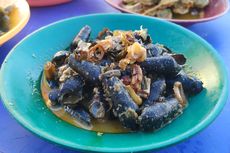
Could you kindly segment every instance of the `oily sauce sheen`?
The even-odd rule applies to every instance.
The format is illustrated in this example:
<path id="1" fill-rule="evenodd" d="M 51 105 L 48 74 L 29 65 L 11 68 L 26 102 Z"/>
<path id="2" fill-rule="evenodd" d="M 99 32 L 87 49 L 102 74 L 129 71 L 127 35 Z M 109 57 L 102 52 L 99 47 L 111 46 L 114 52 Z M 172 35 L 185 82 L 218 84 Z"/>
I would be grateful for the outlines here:
<path id="1" fill-rule="evenodd" d="M 48 97 L 48 95 L 51 90 L 46 79 L 45 78 L 43 74 L 41 82 L 41 90 L 42 96 L 46 105 L 56 116 L 65 121 L 77 127 L 78 127 L 89 130 L 89 129 L 86 128 L 80 125 L 76 122 L 75 123 L 75 119 L 65 112 L 63 107 L 60 109 L 51 109 L 50 101 Z M 107 133 L 125 133 L 129 132 L 129 130 L 124 128 L 119 121 L 115 120 L 104 120 L 102 121 L 91 118 L 93 127 L 90 130 L 98 132 Z"/>

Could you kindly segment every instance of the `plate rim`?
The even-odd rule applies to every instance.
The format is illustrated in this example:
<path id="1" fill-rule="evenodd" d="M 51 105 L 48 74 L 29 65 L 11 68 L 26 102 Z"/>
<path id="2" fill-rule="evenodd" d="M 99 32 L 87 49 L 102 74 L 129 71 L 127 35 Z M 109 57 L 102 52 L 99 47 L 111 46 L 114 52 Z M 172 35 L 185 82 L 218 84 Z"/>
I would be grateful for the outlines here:
<path id="1" fill-rule="evenodd" d="M 40 3 L 36 1 L 35 3 L 34 0 L 28 0 L 28 2 L 29 6 L 34 7 L 45 7 L 58 5 L 71 2 L 73 0 L 61 0 L 53 2 L 51 1 L 46 0 L 44 4 L 44 0 L 43 3 Z"/>
<path id="2" fill-rule="evenodd" d="M 14 27 L 1 36 L 0 37 L 0 46 L 2 45 L 11 39 L 16 35 L 25 27 L 28 22 L 30 18 L 31 12 L 30 14 L 30 9 L 29 5 L 26 0 L 19 0 L 15 2 L 15 4 L 19 3 L 23 3 L 23 4 L 26 8 L 26 10 L 23 10 L 27 12 L 27 13 L 23 20 L 21 21 Z"/>
<path id="3" fill-rule="evenodd" d="M 103 17 L 104 16 L 122 16 L 144 18 L 152 20 L 156 20 L 160 22 L 163 22 L 175 28 L 178 28 L 183 31 L 194 37 L 204 44 L 209 48 L 209 52 L 212 53 L 218 63 L 218 69 L 222 74 L 224 82 L 223 83 L 223 90 L 215 106 L 209 115 L 201 122 L 191 129 L 180 135 L 176 137 L 160 143 L 140 146 L 136 147 L 111 148 L 104 148 L 88 146 L 83 145 L 74 143 L 71 143 L 57 137 L 49 135 L 49 133 L 36 129 L 36 127 L 33 127 L 21 116 L 9 105 L 9 101 L 7 97 L 7 93 L 4 91 L 3 86 L 0 86 L 0 97 L 4 105 L 10 113 L 17 121 L 19 123 L 24 127 L 33 133 L 37 135 L 43 139 L 47 140 L 50 142 L 65 146 L 77 150 L 81 150 L 97 152 L 118 152 L 139 151 L 154 150 L 162 148 L 178 143 L 191 137 L 201 131 L 215 120 L 220 113 L 224 106 L 227 101 L 229 89 L 228 71 L 221 57 L 213 47 L 206 41 L 198 35 L 189 30 L 185 28 L 175 24 L 162 19 L 154 18 L 145 16 L 141 16 L 133 14 L 108 13 L 107 13 L 100 13 L 96 14 L 92 14 L 88 15 L 71 17 L 66 19 L 63 19 L 52 23 L 42 27 L 34 31 L 28 35 L 13 47 L 4 60 L 1 66 L 0 73 L 0 84 L 4 82 L 3 78 L 6 62 L 11 56 L 11 55 L 18 46 L 26 40 L 30 38 L 30 37 L 46 28 L 62 22 L 66 22 L 70 20 L 77 20 L 80 18 L 92 17 L 97 16 Z"/>

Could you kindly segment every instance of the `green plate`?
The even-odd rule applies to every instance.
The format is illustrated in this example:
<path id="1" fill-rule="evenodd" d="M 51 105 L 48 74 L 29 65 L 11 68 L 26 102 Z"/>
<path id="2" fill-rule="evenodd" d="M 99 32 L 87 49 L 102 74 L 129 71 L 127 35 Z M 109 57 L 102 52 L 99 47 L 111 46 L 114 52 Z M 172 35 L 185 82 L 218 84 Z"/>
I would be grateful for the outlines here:
<path id="1" fill-rule="evenodd" d="M 0 93 L 6 107 L 13 116 L 25 127 L 41 137 L 51 141 L 74 149 L 81 150 L 104 152 L 120 152 L 143 151 L 161 148 L 181 141 L 195 134 L 207 126 L 215 119 L 222 109 L 226 101 L 228 92 L 228 84 L 226 68 L 216 51 L 205 41 L 195 34 L 177 25 L 158 19 L 133 15 L 113 14 L 99 14 L 87 16 L 70 18 L 44 27 L 28 36 L 12 49 L 2 66 L 0 73 Z M 81 129 L 73 126 L 59 119 L 46 108 L 40 93 L 40 78 L 43 66 L 47 60 L 51 59 L 53 54 L 57 51 L 66 48 L 70 43 L 78 31 L 86 24 L 92 27 L 93 31 L 92 36 L 95 37 L 97 33 L 105 27 L 112 29 L 134 30 L 139 29 L 142 24 L 144 28 L 148 28 L 154 42 L 162 43 L 173 49 L 179 53 L 185 54 L 188 59 L 188 63 L 196 74 L 204 83 L 205 89 L 200 94 L 189 99 L 189 105 L 182 115 L 168 126 L 156 132 L 145 133 L 141 132 L 122 134 L 105 134 L 97 137 L 97 133 Z"/>

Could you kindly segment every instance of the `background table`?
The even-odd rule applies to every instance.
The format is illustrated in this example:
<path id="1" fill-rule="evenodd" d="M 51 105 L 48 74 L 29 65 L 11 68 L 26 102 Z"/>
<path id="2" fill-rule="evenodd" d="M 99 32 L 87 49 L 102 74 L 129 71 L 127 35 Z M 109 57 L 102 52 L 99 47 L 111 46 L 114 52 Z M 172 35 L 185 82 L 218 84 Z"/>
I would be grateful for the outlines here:
<path id="1" fill-rule="evenodd" d="M 74 16 L 95 13 L 119 12 L 106 4 L 103 0 L 73 0 L 73 2 L 67 4 L 50 7 L 36 8 L 31 8 L 31 19 L 25 28 L 15 37 L 0 47 L 0 64 L 2 63 L 5 57 L 15 44 L 19 42 L 24 37 L 33 31 L 43 26 L 58 20 Z M 3 106 L 2 102 L 0 102 L 0 153 L 74 153 L 75 151 L 66 149 L 66 148 L 52 144 L 34 135 L 25 129 L 14 120 Z M 230 103 L 228 102 L 219 117 L 207 128 L 198 134 L 188 140 L 157 152 L 158 153 L 197 153 L 195 152 L 204 153 L 230 153 L 230 122 L 229 118 L 230 114 Z M 186 27 L 201 36 L 215 47 L 224 60 L 229 72 L 230 62 L 230 12 L 226 15 L 218 20 Z"/>

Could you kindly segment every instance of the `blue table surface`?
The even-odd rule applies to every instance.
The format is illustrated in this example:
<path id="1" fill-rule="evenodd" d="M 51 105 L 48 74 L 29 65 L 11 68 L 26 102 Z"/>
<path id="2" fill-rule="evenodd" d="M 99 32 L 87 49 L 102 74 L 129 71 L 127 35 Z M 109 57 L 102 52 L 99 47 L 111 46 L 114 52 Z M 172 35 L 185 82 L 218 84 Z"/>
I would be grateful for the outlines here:
<path id="1" fill-rule="evenodd" d="M 19 42 L 23 38 L 35 30 L 43 26 L 58 20 L 74 16 L 78 16 L 86 14 L 98 13 L 119 12 L 108 5 L 102 0 L 73 0 L 71 3 L 49 7 L 37 8 L 31 8 L 31 17 L 26 27 L 17 35 L 12 39 L 0 47 L 0 63 L 2 63 L 4 59 L 13 46 Z M 16 122 L 3 106 L 2 102 L 0 102 L 0 153 L 74 153 L 75 151 L 53 144 L 42 139 L 29 132 Z M 207 128 L 191 138 L 185 141 L 170 147 L 157 151 L 157 153 L 225 153 L 230 153 L 230 122 L 229 118 L 230 114 L 230 105 L 229 99 L 222 112 L 214 122 Z M 214 21 L 194 25 L 187 27 L 189 29 L 202 37 L 211 44 L 219 53 L 222 57 L 229 71 L 230 63 L 230 22 L 230 11 L 226 15 Z"/>

